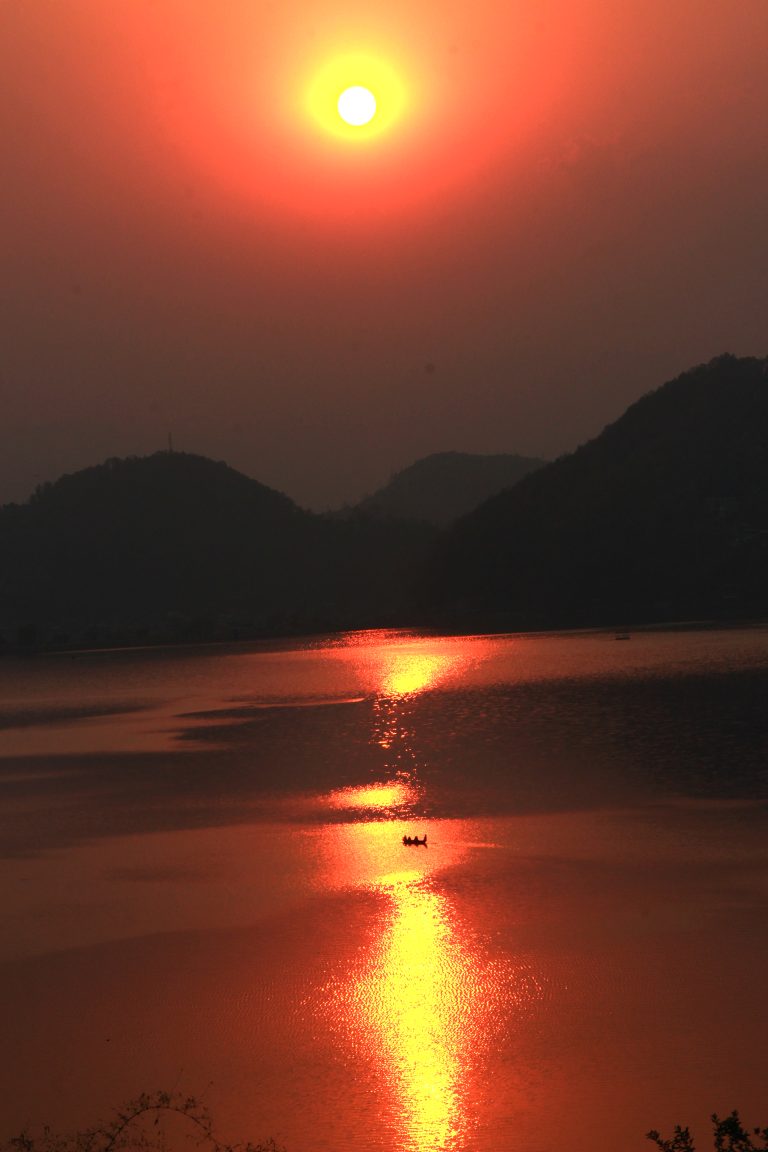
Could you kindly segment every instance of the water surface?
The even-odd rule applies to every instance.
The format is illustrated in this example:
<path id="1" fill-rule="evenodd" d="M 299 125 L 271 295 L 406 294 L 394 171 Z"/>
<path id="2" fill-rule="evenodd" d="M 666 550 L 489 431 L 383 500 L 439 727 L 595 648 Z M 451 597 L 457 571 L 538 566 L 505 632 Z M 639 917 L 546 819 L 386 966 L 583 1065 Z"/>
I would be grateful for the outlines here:
<path id="1" fill-rule="evenodd" d="M 6 1040 L 0 1106 L 4 1135 L 27 1125 L 85 1126 L 126 1097 L 159 1087 L 203 1095 L 227 1139 L 277 1137 L 293 1152 L 305 1150 L 555 1150 L 566 1140 L 579 1152 L 642 1148 L 644 1131 L 681 1122 L 706 1128 L 709 1112 L 739 1107 L 748 1121 L 763 1122 L 765 1006 L 768 632 L 641 633 L 619 643 L 612 635 L 436 638 L 405 633 L 364 633 L 292 644 L 80 654 L 0 664 L 0 891 L 3 903 L 0 998 Z M 402 837 L 427 833 L 428 847 L 404 847 Z"/>

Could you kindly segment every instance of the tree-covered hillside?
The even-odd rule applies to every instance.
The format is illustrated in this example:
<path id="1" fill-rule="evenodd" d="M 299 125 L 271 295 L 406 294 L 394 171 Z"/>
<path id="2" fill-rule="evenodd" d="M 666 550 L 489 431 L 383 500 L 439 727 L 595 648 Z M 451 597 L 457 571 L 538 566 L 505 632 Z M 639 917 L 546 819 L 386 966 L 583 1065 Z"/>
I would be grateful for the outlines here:
<path id="1" fill-rule="evenodd" d="M 398 608 L 412 561 L 423 553 L 431 534 L 423 528 L 395 524 L 377 525 L 362 517 L 345 524 L 301 510 L 285 496 L 221 464 L 198 456 L 167 452 L 148 457 L 116 460 L 70 475 L 38 490 L 28 503 L 0 508 L 0 633 L 10 645 L 206 638 L 265 634 L 388 623 Z"/>
<path id="2" fill-rule="evenodd" d="M 509 628 L 579 626 L 682 619 L 747 617 L 768 612 L 768 360 L 724 356 L 684 374 L 641 399 L 597 438 L 529 476 L 463 519 L 438 544 L 419 588 L 423 619 L 450 626 Z"/>

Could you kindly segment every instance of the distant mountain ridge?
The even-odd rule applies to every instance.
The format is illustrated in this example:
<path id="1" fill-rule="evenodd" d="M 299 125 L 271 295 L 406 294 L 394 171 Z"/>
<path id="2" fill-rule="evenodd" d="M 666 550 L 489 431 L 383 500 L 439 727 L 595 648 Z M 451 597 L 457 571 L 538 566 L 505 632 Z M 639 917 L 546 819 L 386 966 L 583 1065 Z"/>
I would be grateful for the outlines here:
<path id="1" fill-rule="evenodd" d="M 741 618 L 768 613 L 768 360 L 725 355 L 690 371 L 641 398 L 622 417 L 587 444 L 521 480 L 513 489 L 492 498 L 456 525 L 436 545 L 418 592 L 423 619 L 448 626 L 508 629 L 595 625 L 697 618 Z"/>
<path id="2" fill-rule="evenodd" d="M 471 511 L 491 496 L 515 484 L 524 476 L 544 465 L 545 461 L 511 454 L 484 455 L 455 452 L 442 452 L 430 455 L 395 473 L 386 485 L 357 504 L 355 509 L 366 514 L 422 521 L 443 527 Z"/>

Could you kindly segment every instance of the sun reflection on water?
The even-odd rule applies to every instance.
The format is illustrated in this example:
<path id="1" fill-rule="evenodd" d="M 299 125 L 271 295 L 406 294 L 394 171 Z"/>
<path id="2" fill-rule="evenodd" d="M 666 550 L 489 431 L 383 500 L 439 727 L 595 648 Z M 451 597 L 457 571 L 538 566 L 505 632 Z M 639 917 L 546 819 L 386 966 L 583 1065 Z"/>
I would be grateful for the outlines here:
<path id="1" fill-rule="evenodd" d="M 395 780 L 388 782 L 348 787 L 330 792 L 324 799 L 329 806 L 336 809 L 365 810 L 376 812 L 385 812 L 404 807 L 415 800 L 418 790 L 405 780 Z"/>
<path id="2" fill-rule="evenodd" d="M 400 1139 L 403 1147 L 446 1149 L 458 1147 L 466 1135 L 468 1115 L 464 1097 L 472 1055 L 477 1054 L 478 1010 L 481 995 L 476 972 L 452 922 L 448 902 L 416 871 L 382 877 L 381 887 L 392 900 L 391 917 L 381 939 L 380 949 L 371 970 L 360 978 L 354 1002 L 360 1008 L 360 1024 L 377 1037 L 380 1053 L 401 1107 Z"/>
<path id="3" fill-rule="evenodd" d="M 409 715 L 414 698 L 432 689 L 458 667 L 460 661 L 456 653 L 438 654 L 404 648 L 390 651 L 377 669 L 378 681 L 374 705 L 374 726 L 372 734 L 373 742 L 385 751 L 392 751 L 396 768 L 402 772 L 414 768 L 412 740 L 414 733 L 410 728 Z"/>
<path id="4" fill-rule="evenodd" d="M 476 649 L 423 640 L 383 645 L 372 639 L 354 644 L 374 694 L 370 742 L 383 752 L 384 778 L 336 790 L 320 798 L 320 805 L 350 812 L 347 822 L 318 829 L 318 845 L 323 863 L 317 881 L 325 888 L 374 892 L 379 909 L 371 940 L 356 953 L 353 970 L 344 978 L 333 978 L 324 988 L 322 1015 L 340 1035 L 340 1052 L 357 1052 L 369 1062 L 380 1088 L 380 1114 L 388 1120 L 397 1148 L 422 1152 L 455 1152 L 466 1147 L 478 1119 L 479 1070 L 513 1010 L 525 1011 L 542 993 L 533 975 L 504 956 L 495 958 L 483 942 L 484 935 L 460 914 L 442 879 L 446 871 L 459 865 L 474 837 L 463 821 L 430 822 L 428 847 L 403 844 L 403 836 L 424 836 L 422 767 L 417 739 L 418 697 L 459 677 L 467 662 L 479 658 Z"/>
<path id="5" fill-rule="evenodd" d="M 422 692 L 433 686 L 459 664 L 458 654 L 452 653 L 429 653 L 404 649 L 396 650 L 390 653 L 390 663 L 382 669 L 381 693 L 386 696 L 402 697 Z"/>
<path id="6" fill-rule="evenodd" d="M 359 963 L 347 978 L 331 980 L 324 990 L 324 1010 L 342 1037 L 342 1049 L 363 1052 L 372 1063 L 381 1091 L 381 1111 L 395 1130 L 398 1148 L 427 1152 L 452 1152 L 465 1147 L 477 1120 L 477 1074 L 512 1010 L 527 1010 L 540 995 L 540 987 L 523 965 L 517 968 L 506 957 L 493 958 L 478 932 L 458 914 L 454 901 L 441 885 L 441 873 L 461 860 L 472 832 L 459 821 L 437 824 L 438 850 L 404 847 L 400 838 L 406 826 L 395 822 L 356 824 L 322 829 L 321 849 L 328 865 L 324 878 L 329 887 L 365 889 L 375 894 L 381 903 L 372 945 L 359 954 Z"/>

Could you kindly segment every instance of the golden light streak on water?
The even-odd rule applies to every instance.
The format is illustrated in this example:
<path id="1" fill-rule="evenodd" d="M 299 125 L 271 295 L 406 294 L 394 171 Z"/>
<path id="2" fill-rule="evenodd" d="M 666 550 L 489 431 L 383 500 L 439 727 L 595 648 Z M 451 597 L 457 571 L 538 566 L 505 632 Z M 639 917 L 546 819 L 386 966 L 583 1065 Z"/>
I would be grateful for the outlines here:
<path id="1" fill-rule="evenodd" d="M 431 638 L 371 631 L 349 634 L 335 647 L 327 650 L 328 657 L 353 666 L 357 685 L 374 696 L 395 699 L 414 696 L 441 686 L 460 682 L 467 668 L 485 662 L 493 652 L 494 642 L 485 637 Z"/>
<path id="2" fill-rule="evenodd" d="M 324 800 L 330 807 L 340 809 L 351 809 L 372 810 L 381 812 L 402 807 L 412 802 L 416 796 L 416 789 L 403 780 L 349 787 L 330 792 Z"/>
<path id="3" fill-rule="evenodd" d="M 356 999 L 363 1009 L 363 1025 L 376 1035 L 391 1087 L 400 1101 L 400 1141 L 402 1148 L 439 1149 L 458 1148 L 466 1136 L 469 1119 L 463 1086 L 478 1040 L 475 1012 L 479 1001 L 477 977 L 457 935 L 446 897 L 433 890 L 419 873 L 408 872 L 382 878 L 381 885 L 393 903 L 390 922 L 383 933 L 379 955 L 373 970 L 360 980 Z"/>
<path id="4" fill-rule="evenodd" d="M 364 1054 L 380 1087 L 380 1113 L 387 1117 L 396 1147 L 404 1152 L 457 1152 L 466 1147 L 477 1121 L 478 1072 L 493 1040 L 507 1026 L 510 1012 L 530 1006 L 541 993 L 536 981 L 524 968 L 515 968 L 508 958 L 493 959 L 482 941 L 482 935 L 462 920 L 440 881 L 445 871 L 458 865 L 475 837 L 463 821 L 429 822 L 430 848 L 403 844 L 403 836 L 423 835 L 428 830 L 415 819 L 423 798 L 413 719 L 415 698 L 460 676 L 467 664 L 484 656 L 484 647 L 419 640 L 383 645 L 373 638 L 354 644 L 362 678 L 367 679 L 374 694 L 372 741 L 386 752 L 387 780 L 344 788 L 320 798 L 329 807 L 367 812 L 376 819 L 322 828 L 317 843 L 324 862 L 317 879 L 321 887 L 370 890 L 379 897 L 373 935 L 359 955 L 350 978 L 332 980 L 325 989 L 324 1019 L 339 1031 L 339 1051 Z"/>
<path id="5" fill-rule="evenodd" d="M 406 712 L 408 703 L 415 697 L 430 690 L 461 666 L 461 657 L 456 652 L 444 653 L 426 652 L 406 646 L 386 653 L 378 668 L 379 680 L 376 693 L 374 729 L 373 738 L 385 751 L 399 744 L 403 755 L 408 759 L 412 758 L 408 737 Z M 398 769 L 403 770 L 412 766 L 399 764 Z"/>
<path id="6" fill-rule="evenodd" d="M 325 1008 L 339 1033 L 341 1050 L 363 1051 L 373 1064 L 381 1095 L 381 1113 L 388 1116 L 399 1149 L 423 1152 L 456 1152 L 466 1146 L 477 1122 L 476 1097 L 477 1074 L 512 1013 L 528 1009 L 542 992 L 532 975 L 505 957 L 494 958 L 472 926 L 462 921 L 451 898 L 442 888 L 441 873 L 461 860 L 473 832 L 459 821 L 433 825 L 438 850 L 404 847 L 400 839 L 405 826 L 396 822 L 359 824 L 324 828 L 321 845 L 328 867 L 323 880 L 331 887 L 362 888 L 374 892 L 381 901 L 374 938 L 359 957 L 359 967 L 346 979 L 331 981 L 326 987 Z"/>
<path id="7" fill-rule="evenodd" d="M 384 669 L 380 689 L 382 695 L 400 697 L 416 694 L 427 690 L 432 687 L 449 672 L 459 662 L 455 655 L 428 653 L 404 649 L 391 653 L 391 664 Z"/>

